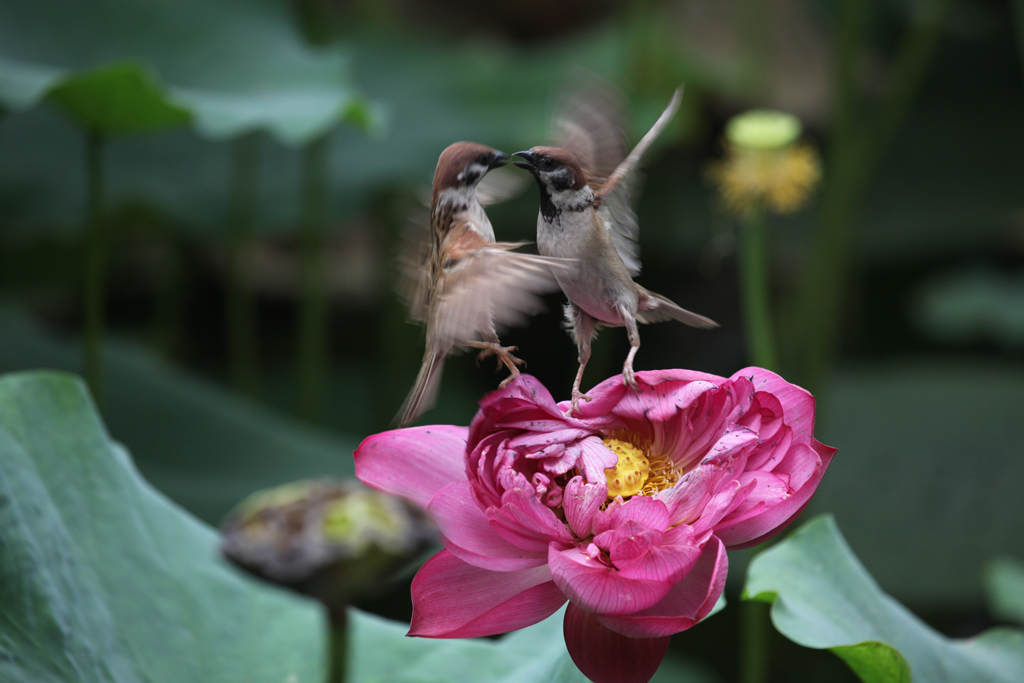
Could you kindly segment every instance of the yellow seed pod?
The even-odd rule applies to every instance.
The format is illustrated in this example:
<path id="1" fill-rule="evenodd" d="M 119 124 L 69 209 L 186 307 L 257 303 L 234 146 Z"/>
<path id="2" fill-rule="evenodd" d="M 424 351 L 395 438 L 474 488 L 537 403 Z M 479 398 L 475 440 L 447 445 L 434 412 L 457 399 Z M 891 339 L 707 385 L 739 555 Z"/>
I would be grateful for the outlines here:
<path id="1" fill-rule="evenodd" d="M 626 441 L 606 437 L 602 442 L 617 455 L 618 459 L 616 466 L 605 470 L 606 477 L 608 484 L 608 498 L 612 500 L 619 496 L 626 498 L 640 493 L 647 481 L 650 471 L 650 463 L 643 450 Z"/>

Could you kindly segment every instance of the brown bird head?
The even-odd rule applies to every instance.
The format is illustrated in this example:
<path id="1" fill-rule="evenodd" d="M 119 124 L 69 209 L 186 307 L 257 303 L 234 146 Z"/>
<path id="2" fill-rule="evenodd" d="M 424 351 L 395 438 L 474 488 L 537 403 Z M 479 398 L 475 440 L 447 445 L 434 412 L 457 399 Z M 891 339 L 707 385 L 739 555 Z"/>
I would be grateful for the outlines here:
<path id="1" fill-rule="evenodd" d="M 445 190 L 457 190 L 465 188 L 474 188 L 489 170 L 505 165 L 510 157 L 502 152 L 478 143 L 465 141 L 455 143 L 446 148 L 441 154 L 434 174 L 433 193 L 435 200 L 439 193 Z"/>
<path id="2" fill-rule="evenodd" d="M 543 191 L 546 187 L 549 193 L 560 193 L 568 190 L 577 191 L 583 189 L 586 184 L 586 176 L 574 155 L 567 150 L 555 147 L 538 146 L 528 150 L 515 153 L 514 157 L 521 157 L 522 161 L 514 161 L 513 165 L 529 171 L 535 178 Z"/>

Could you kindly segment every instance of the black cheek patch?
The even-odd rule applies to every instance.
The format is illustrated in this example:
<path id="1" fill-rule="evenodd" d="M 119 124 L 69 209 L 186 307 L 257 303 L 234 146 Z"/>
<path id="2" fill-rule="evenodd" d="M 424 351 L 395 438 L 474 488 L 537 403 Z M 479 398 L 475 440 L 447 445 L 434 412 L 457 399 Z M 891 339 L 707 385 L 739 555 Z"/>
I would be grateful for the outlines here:
<path id="1" fill-rule="evenodd" d="M 568 169 L 563 168 L 550 175 L 551 187 L 557 191 L 564 191 L 570 189 L 574 183 L 572 176 Z"/>
<path id="2" fill-rule="evenodd" d="M 468 186 L 473 184 L 482 176 L 479 172 L 475 170 L 467 170 L 460 174 L 461 181 L 464 186 Z"/>

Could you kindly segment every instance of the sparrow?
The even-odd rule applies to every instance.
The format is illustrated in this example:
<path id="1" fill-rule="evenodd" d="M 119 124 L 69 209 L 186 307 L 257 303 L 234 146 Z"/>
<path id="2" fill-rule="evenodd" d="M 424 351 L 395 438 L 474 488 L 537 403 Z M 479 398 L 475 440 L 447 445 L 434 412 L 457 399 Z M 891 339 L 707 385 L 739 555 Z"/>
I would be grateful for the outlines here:
<path id="1" fill-rule="evenodd" d="M 434 174 L 430 206 L 430 231 L 406 273 L 411 318 L 426 324 L 426 348 L 419 374 L 396 419 L 399 426 L 406 426 L 435 403 L 444 359 L 456 346 L 481 349 L 480 358 L 493 354 L 511 373 L 501 384 L 502 388 L 520 375 L 518 366 L 524 363 L 512 353 L 517 348 L 500 345 L 497 328 L 519 323 L 542 308 L 541 294 L 558 289 L 550 269 L 564 267 L 560 260 L 511 251 L 525 244 L 496 242 L 494 231 L 478 195 L 480 182 L 489 171 L 506 164 L 510 157 L 505 153 L 474 142 L 457 142 L 445 149 L 440 156 Z"/>
<path id="2" fill-rule="evenodd" d="M 578 96 L 570 100 L 565 113 L 554 125 L 557 146 L 539 146 L 514 154 L 514 165 L 531 172 L 540 189 L 540 207 L 537 225 L 537 245 L 540 255 L 574 260 L 571 267 L 554 271 L 554 276 L 569 301 L 565 307 L 566 325 L 577 345 L 579 368 L 574 381 L 568 417 L 578 410 L 580 399 L 591 400 L 591 396 L 579 392 L 582 376 L 590 356 L 592 340 L 602 326 L 625 326 L 631 347 L 621 370 L 624 384 L 638 390 L 632 363 L 641 343 L 637 323 L 650 323 L 672 319 L 699 328 L 718 327 L 714 321 L 684 309 L 665 297 L 645 289 L 632 279 L 640 272 L 637 219 L 629 203 L 629 186 L 635 179 L 635 169 L 642 154 L 664 129 L 679 106 L 682 90 L 677 90 L 665 111 L 629 155 L 625 155 L 625 140 L 613 116 L 614 104 L 605 92 L 593 97 Z"/>

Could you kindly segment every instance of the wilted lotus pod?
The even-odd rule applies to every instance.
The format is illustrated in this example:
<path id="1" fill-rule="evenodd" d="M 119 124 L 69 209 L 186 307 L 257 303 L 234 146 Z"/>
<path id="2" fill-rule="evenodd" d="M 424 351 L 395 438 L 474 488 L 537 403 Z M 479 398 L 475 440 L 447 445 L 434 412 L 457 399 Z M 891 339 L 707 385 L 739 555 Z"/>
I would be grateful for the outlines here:
<path id="1" fill-rule="evenodd" d="M 821 178 L 821 164 L 817 153 L 813 147 L 800 141 L 802 126 L 797 118 L 787 113 L 770 110 L 753 110 L 733 117 L 727 124 L 724 138 L 725 158 L 708 165 L 708 178 L 716 185 L 727 208 L 740 215 L 747 215 L 762 210 L 783 214 L 795 212 L 804 206 Z"/>
<path id="2" fill-rule="evenodd" d="M 242 502 L 222 524 L 222 552 L 229 560 L 259 577 L 318 599 L 335 614 L 356 595 L 365 595 L 377 588 L 426 546 L 436 532 L 419 509 L 396 497 L 371 490 L 356 481 L 311 480 L 296 482 L 253 494 Z"/>

